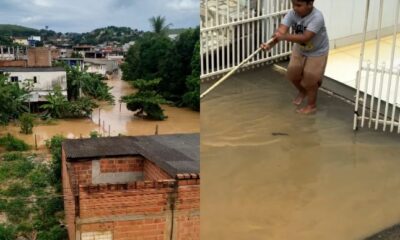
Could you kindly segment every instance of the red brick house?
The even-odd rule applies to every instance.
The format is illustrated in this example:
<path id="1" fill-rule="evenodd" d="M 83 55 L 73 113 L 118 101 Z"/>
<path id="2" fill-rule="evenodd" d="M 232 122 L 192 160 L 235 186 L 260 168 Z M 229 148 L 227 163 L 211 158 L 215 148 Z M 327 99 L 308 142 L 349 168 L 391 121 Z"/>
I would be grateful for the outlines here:
<path id="1" fill-rule="evenodd" d="M 200 216 L 199 212 L 200 200 L 199 151 L 199 134 L 175 134 L 173 135 L 163 135 L 132 137 L 119 137 L 88 139 L 64 140 L 62 148 L 62 175 L 66 220 L 70 240 L 133 240 L 137 239 L 172 240 L 181 240 L 200 239 Z"/>

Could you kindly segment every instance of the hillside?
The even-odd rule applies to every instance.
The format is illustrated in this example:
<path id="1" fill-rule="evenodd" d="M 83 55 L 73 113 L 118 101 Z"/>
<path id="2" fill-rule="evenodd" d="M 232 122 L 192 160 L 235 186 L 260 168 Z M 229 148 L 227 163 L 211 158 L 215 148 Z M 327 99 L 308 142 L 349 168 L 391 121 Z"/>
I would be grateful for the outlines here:
<path id="1" fill-rule="evenodd" d="M 116 41 L 122 44 L 132 41 L 136 40 L 143 32 L 136 29 L 132 29 L 128 27 L 123 27 L 110 26 L 103 28 L 99 28 L 87 33 L 77 34 L 68 34 L 72 38 L 71 40 L 76 44 L 90 44 L 94 45 L 106 42 Z"/>
<path id="2" fill-rule="evenodd" d="M 0 24 L 0 36 L 7 36 L 24 37 L 28 37 L 32 35 L 36 35 L 39 34 L 39 30 L 31 28 L 21 26 L 17 25 L 5 24 Z"/>

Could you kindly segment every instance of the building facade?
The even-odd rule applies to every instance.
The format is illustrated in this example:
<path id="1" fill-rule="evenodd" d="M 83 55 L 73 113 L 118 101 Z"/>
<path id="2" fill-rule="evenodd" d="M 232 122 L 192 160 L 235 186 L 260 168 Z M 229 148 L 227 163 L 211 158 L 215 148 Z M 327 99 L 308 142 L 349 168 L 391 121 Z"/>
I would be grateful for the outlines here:
<path id="1" fill-rule="evenodd" d="M 63 95 L 67 97 L 67 85 L 66 72 L 64 68 L 60 67 L 32 67 L 28 68 L 22 67 L 0 67 L 0 74 L 8 74 L 8 81 L 18 83 L 21 87 L 26 86 L 30 80 L 30 102 L 47 102 L 47 97 L 49 93 L 53 91 L 55 86 L 60 86 Z"/>

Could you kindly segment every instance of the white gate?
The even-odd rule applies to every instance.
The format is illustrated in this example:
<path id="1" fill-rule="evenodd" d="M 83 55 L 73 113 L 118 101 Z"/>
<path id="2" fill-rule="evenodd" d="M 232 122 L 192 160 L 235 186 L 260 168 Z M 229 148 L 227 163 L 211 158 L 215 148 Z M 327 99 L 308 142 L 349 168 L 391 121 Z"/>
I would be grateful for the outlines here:
<path id="1" fill-rule="evenodd" d="M 200 57 L 201 55 L 201 78 L 205 78 L 226 72 L 230 70 L 236 66 L 259 48 L 260 44 L 269 40 L 274 32 L 278 27 L 285 14 L 291 9 L 291 0 L 201 0 Z M 263 52 L 257 55 L 244 66 L 247 66 L 284 57 L 289 55 L 291 51 L 291 44 L 282 41 L 269 52 Z"/>
<path id="2" fill-rule="evenodd" d="M 367 0 L 367 4 L 365 16 L 363 39 L 360 56 L 359 69 L 357 74 L 356 87 L 356 91 L 355 109 L 353 129 L 355 130 L 359 127 L 368 127 L 376 130 L 382 127 L 383 132 L 388 128 L 392 132 L 397 128 L 397 132 L 400 133 L 400 119 L 399 102 L 400 104 L 399 88 L 400 66 L 394 67 L 395 57 L 398 25 L 400 5 L 400 0 L 398 0 L 394 9 L 395 15 L 393 30 L 391 56 L 389 66 L 386 66 L 385 62 L 379 62 L 379 58 L 381 38 L 382 23 L 384 0 L 379 0 L 379 13 L 378 20 L 377 41 L 373 63 L 368 60 L 364 62 L 364 57 L 366 36 L 370 4 L 370 0 Z"/>

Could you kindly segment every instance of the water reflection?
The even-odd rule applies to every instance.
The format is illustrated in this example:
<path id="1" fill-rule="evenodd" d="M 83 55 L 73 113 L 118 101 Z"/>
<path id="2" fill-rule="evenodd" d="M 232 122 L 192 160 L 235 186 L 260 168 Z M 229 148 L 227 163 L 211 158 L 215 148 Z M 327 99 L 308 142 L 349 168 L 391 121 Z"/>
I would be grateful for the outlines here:
<path id="1" fill-rule="evenodd" d="M 314 240 L 361 239 L 400 221 L 400 180 L 399 171 L 400 137 L 367 130 L 360 131 L 356 135 L 352 130 L 352 106 L 320 93 L 318 113 L 311 116 L 302 116 L 297 114 L 291 100 L 295 94 L 294 89 L 284 79 L 284 75 L 270 68 L 237 74 L 224 83 L 202 101 L 201 167 L 202 173 L 201 204 L 201 239 L 259 239 L 278 240 L 295 239 Z"/>

